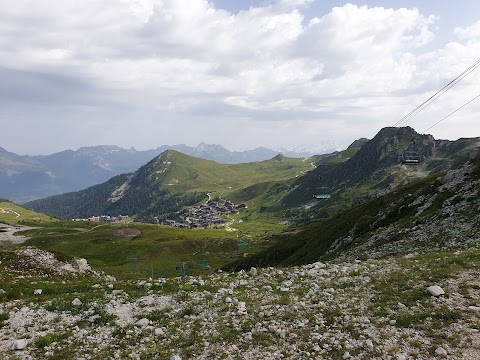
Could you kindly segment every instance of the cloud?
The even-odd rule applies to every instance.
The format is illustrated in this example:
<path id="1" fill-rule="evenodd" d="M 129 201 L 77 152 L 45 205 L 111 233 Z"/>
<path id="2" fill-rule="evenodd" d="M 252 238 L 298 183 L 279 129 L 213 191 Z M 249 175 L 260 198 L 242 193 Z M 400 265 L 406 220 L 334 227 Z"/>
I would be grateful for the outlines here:
<path id="1" fill-rule="evenodd" d="M 5 5 L 0 14 L 0 73 L 4 81 L 0 86 L 3 107 L 0 111 L 0 119 L 28 117 L 28 109 L 14 113 L 12 109 L 20 103 L 36 101 L 43 110 L 34 116 L 39 121 L 61 114 L 63 122 L 72 124 L 82 117 L 109 128 L 113 121 L 128 128 L 136 123 L 162 133 L 167 125 L 199 129 L 189 137 L 203 141 L 221 123 L 246 139 L 233 141 L 231 146 L 263 145 L 260 138 L 239 124 L 270 131 L 278 144 L 313 141 L 336 131 L 349 140 L 374 134 L 381 127 L 393 123 L 472 63 L 480 50 L 480 21 L 468 27 L 458 27 L 454 30 L 455 40 L 436 49 L 432 46 L 439 17 L 411 8 L 394 9 L 346 4 L 320 16 L 306 16 L 314 0 L 284 0 L 266 1 L 234 13 L 215 6 L 214 2 L 205 0 L 139 0 L 33 1 L 19 0 Z M 478 77 L 473 75 L 457 86 L 455 93 L 440 102 L 418 122 L 420 128 L 463 100 L 477 90 Z M 182 143 L 182 131 L 171 130 Z M 115 129 L 118 144 L 122 136 L 121 130 Z M 229 134 L 230 130 L 222 128 L 222 133 Z M 128 130 L 123 136 L 129 139 Z"/>
<path id="2" fill-rule="evenodd" d="M 461 40 L 473 41 L 477 43 L 480 41 L 480 21 L 479 21 L 468 27 L 456 27 L 454 31 L 457 37 Z"/>

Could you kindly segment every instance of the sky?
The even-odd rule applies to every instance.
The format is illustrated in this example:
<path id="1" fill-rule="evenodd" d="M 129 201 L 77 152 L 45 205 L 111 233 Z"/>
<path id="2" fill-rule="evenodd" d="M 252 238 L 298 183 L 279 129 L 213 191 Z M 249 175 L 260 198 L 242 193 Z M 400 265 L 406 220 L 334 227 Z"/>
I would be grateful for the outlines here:
<path id="1" fill-rule="evenodd" d="M 257 147 L 303 149 L 343 148 L 360 137 L 372 138 L 382 127 L 391 126 L 449 82 L 480 58 L 480 2 L 476 0 L 359 1 L 307 0 L 72 0 L 0 0 L 0 147 L 19 154 L 48 154 L 67 149 L 106 144 L 145 150 L 165 145 L 186 144 L 193 147 L 201 142 L 222 145 L 231 150 L 245 150 Z M 474 71 L 436 101 L 405 124 L 421 133 L 480 93 L 480 69 Z M 427 131 L 438 140 L 480 136 L 480 98 Z"/>

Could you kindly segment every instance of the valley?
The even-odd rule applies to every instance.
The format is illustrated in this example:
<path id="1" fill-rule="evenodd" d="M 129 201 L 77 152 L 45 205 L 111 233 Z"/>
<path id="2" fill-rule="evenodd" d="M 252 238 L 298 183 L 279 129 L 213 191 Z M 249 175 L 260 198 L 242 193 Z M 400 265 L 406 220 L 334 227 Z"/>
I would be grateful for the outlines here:
<path id="1" fill-rule="evenodd" d="M 269 160 L 243 164 L 221 164 L 168 150 L 133 172 L 119 175 L 105 182 L 78 192 L 46 198 L 26 204 L 30 209 L 6 201 L 1 203 L 0 221 L 10 228 L 8 236 L 25 236 L 20 243 L 6 237 L 0 244 L 0 357 L 8 359 L 85 357 L 90 358 L 244 358 L 407 359 L 474 359 L 480 352 L 480 262 L 479 218 L 480 164 L 478 137 L 449 142 L 414 133 L 411 128 L 384 128 L 372 140 L 360 139 L 343 151 L 299 160 L 278 155 Z M 415 147 L 420 162 L 410 166 L 402 162 L 402 154 L 410 148 L 411 137 L 418 136 Z M 95 214 L 107 216 L 129 215 L 120 222 L 69 221 Z"/>

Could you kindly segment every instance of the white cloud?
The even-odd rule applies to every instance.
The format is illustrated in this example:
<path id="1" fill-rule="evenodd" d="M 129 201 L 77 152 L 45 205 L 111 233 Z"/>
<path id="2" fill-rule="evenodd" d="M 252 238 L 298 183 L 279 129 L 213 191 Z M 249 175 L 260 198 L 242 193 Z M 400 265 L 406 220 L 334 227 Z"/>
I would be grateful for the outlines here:
<path id="1" fill-rule="evenodd" d="M 461 40 L 480 42 L 480 21 L 479 21 L 468 27 L 456 27 L 454 31 L 454 32 L 458 37 Z"/>
<path id="2" fill-rule="evenodd" d="M 35 1 L 18 0 L 4 5 L 0 14 L 0 70 L 9 74 L 9 84 L 0 84 L 1 101 L 0 121 L 14 116 L 7 111 L 23 100 L 45 105 L 40 113 L 45 118 L 62 114 L 62 121 L 74 123 L 82 114 L 68 117 L 69 110 L 82 111 L 96 123 L 106 122 L 110 114 L 123 124 L 142 123 L 141 115 L 148 120 L 149 126 L 164 130 L 168 118 L 175 118 L 175 124 L 188 128 L 200 121 L 205 123 L 195 135 L 202 142 L 217 124 L 235 129 L 236 141 L 248 147 L 262 145 L 261 140 L 238 124 L 248 124 L 272 133 L 279 145 L 313 141 L 320 136 L 334 136 L 335 130 L 351 139 L 374 134 L 381 127 L 393 123 L 476 60 L 480 49 L 480 21 L 468 27 L 457 27 L 454 32 L 457 40 L 436 49 L 431 46 L 438 17 L 414 9 L 359 6 L 348 4 L 308 21 L 305 16 L 313 0 L 279 0 L 264 2 L 236 13 L 215 7 L 213 2 L 205 0 L 171 0 Z M 412 125 L 422 127 L 478 91 L 478 75 L 472 74 L 440 102 Z M 118 117 L 117 108 L 130 109 Z M 474 129 L 480 131 L 478 126 L 464 119 Z M 129 119 L 127 114 L 135 114 L 135 118 Z M 26 74 L 35 74 L 29 81 Z M 272 124 L 279 128 L 273 132 Z"/>

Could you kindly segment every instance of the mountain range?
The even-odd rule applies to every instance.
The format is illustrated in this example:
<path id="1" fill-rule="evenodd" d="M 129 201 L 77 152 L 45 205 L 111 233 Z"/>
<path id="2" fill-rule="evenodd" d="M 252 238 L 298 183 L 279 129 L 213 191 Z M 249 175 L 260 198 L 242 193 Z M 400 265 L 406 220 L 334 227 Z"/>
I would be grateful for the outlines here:
<path id="1" fill-rule="evenodd" d="M 22 156 L 8 151 L 0 147 L 0 196 L 18 203 L 23 203 L 45 197 L 84 189 L 90 186 L 104 182 L 117 175 L 134 171 L 155 157 L 169 149 L 178 151 L 193 156 L 222 163 L 234 164 L 239 163 L 261 161 L 274 157 L 279 152 L 263 147 L 240 152 L 231 151 L 220 145 L 212 145 L 202 143 L 195 147 L 190 147 L 186 145 L 164 145 L 155 149 L 138 151 L 133 148 L 127 149 L 112 145 L 108 145 L 89 147 L 83 147 L 75 151 L 67 150 L 49 155 L 33 156 Z M 297 157 L 311 156 L 311 153 L 283 150 L 284 156 Z"/>
<path id="2" fill-rule="evenodd" d="M 248 202 L 249 206 L 245 219 L 253 214 L 280 215 L 297 223 L 314 218 L 330 216 L 353 205 L 374 199 L 416 179 L 458 167 L 474 156 L 480 143 L 480 138 L 460 139 L 456 141 L 436 140 L 431 136 L 418 134 L 411 127 L 382 129 L 372 140 L 359 139 L 344 151 L 315 156 L 308 159 L 293 159 L 278 155 L 267 161 L 228 165 L 198 158 L 170 150 L 164 152 L 136 171 L 116 176 L 105 183 L 80 191 L 30 202 L 25 205 L 37 211 L 66 218 L 105 214 L 110 215 L 129 215 L 143 221 L 152 221 L 153 217 L 169 217 L 184 207 L 206 199 L 208 193 L 238 203 Z M 401 160 L 406 152 L 417 154 L 418 163 L 408 165 Z M 317 200 L 312 196 L 323 193 L 328 196 L 328 200 Z"/>
<path id="3" fill-rule="evenodd" d="M 229 193 L 257 184 L 272 183 L 284 183 L 281 189 L 287 189 L 291 180 L 312 168 L 311 164 L 303 159 L 285 157 L 279 154 L 269 160 L 239 164 L 222 164 L 209 160 L 193 157 L 174 150 L 167 150 L 134 172 L 118 175 L 105 182 L 83 190 L 32 201 L 25 204 L 29 208 L 55 216 L 65 218 L 84 218 L 96 215 L 129 215 L 139 220 L 152 222 L 154 217 L 165 219 L 170 218 L 182 208 L 208 199 L 210 195 L 217 198 L 227 198 Z"/>

